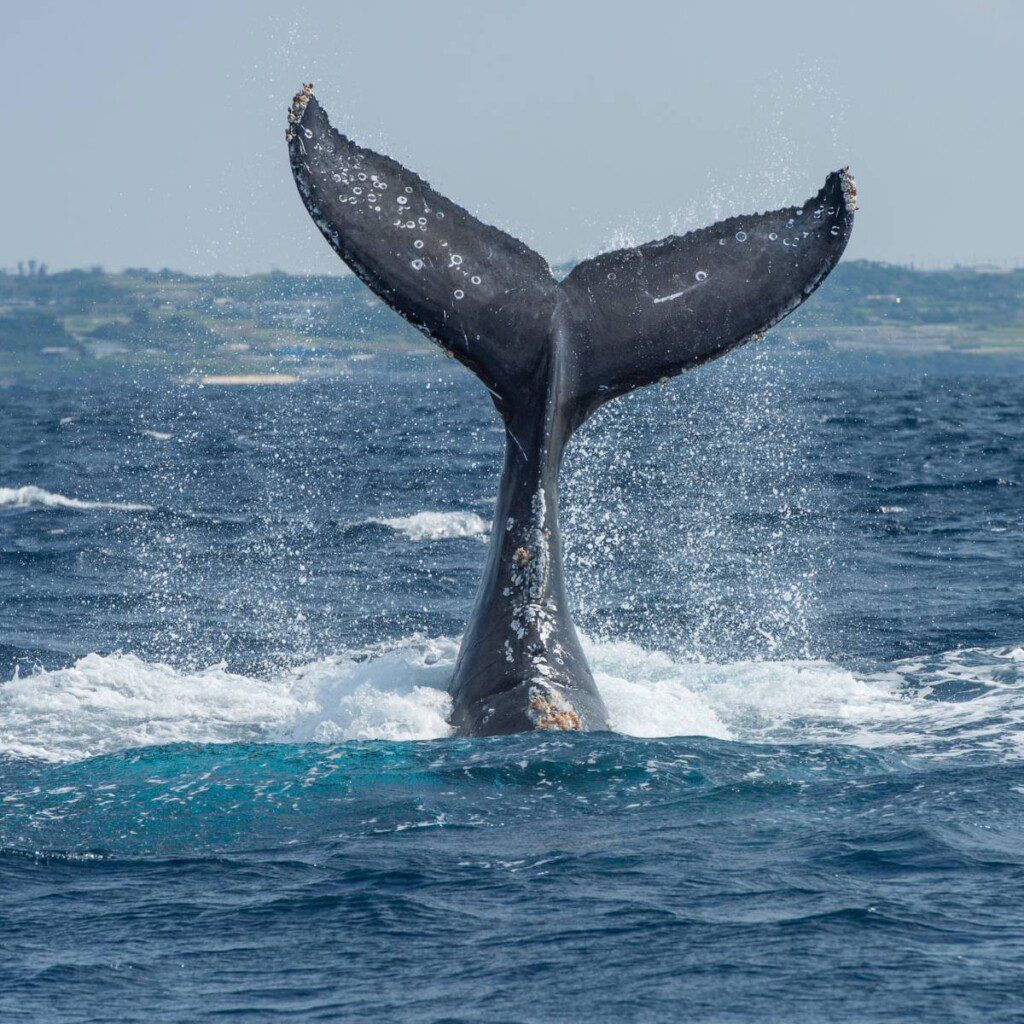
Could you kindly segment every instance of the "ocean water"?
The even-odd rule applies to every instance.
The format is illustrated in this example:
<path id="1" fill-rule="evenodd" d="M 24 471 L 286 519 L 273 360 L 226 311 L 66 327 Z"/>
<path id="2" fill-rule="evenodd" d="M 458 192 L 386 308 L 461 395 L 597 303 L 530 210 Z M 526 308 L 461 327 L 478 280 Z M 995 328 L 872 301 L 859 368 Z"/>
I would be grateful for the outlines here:
<path id="1" fill-rule="evenodd" d="M 445 689 L 482 563 L 503 438 L 485 392 L 461 369 L 431 353 L 364 352 L 337 374 L 286 387 L 194 387 L 162 372 L 10 379 L 0 387 L 0 1014 L 3 1022 L 410 1021 L 521 1022 L 573 1021 L 860 1022 L 1024 1021 L 1024 362 L 1012 359 L 803 352 L 775 340 L 608 406 L 575 440 L 563 473 L 563 517 L 572 601 L 616 734 L 450 739 Z"/>

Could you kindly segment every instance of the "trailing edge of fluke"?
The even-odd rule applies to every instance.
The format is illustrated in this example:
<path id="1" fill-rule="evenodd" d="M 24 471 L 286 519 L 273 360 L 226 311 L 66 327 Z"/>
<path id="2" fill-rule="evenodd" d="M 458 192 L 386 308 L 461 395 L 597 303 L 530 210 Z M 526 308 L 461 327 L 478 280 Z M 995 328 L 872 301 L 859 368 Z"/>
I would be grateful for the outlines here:
<path id="1" fill-rule="evenodd" d="M 392 159 L 359 146 L 333 128 L 309 85 L 302 88 L 290 108 L 287 133 L 292 170 L 307 211 L 333 249 L 379 297 L 477 375 L 488 390 L 505 425 L 506 447 L 489 553 L 450 686 L 453 703 L 452 725 L 463 735 L 480 736 L 534 730 L 603 730 L 610 726 L 570 615 L 563 577 L 557 486 L 561 457 L 572 433 L 602 404 L 637 387 L 672 377 L 760 336 L 808 298 L 837 263 L 850 236 L 856 204 L 855 183 L 847 168 L 830 174 L 818 194 L 801 206 L 727 220 L 683 235 L 599 255 L 576 266 L 562 282 L 555 281 L 545 260 L 518 239 L 479 221 Z"/>

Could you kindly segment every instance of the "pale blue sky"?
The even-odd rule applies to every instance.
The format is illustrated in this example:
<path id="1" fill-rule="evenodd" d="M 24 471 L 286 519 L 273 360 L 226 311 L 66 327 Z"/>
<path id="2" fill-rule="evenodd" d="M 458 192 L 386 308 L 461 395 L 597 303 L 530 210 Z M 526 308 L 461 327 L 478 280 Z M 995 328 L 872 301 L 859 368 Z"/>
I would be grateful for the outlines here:
<path id="1" fill-rule="evenodd" d="M 5 4 L 0 45 L 4 158 L 0 163 L 0 267 L 33 256 L 55 268 L 94 264 L 234 272 L 270 269 L 342 271 L 304 212 L 290 178 L 284 140 L 285 109 L 300 82 L 313 80 L 336 125 L 364 144 L 384 149 L 480 216 L 518 235 L 554 262 L 694 227 L 730 214 L 800 201 L 818 188 L 828 170 L 849 162 L 857 177 L 862 204 L 849 255 L 931 265 L 965 262 L 1024 263 L 1019 183 L 1024 167 L 1023 72 L 1024 2 L 1013 0 L 897 0 L 860 2 L 632 0 L 625 2 L 347 2 L 175 0 L 164 4 L 114 1 Z"/>

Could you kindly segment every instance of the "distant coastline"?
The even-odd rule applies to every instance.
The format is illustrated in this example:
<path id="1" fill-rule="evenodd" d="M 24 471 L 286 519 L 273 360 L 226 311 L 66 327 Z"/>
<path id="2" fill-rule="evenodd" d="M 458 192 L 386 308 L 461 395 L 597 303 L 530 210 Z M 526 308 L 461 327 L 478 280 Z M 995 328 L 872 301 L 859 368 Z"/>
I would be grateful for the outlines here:
<path id="1" fill-rule="evenodd" d="M 129 270 L 110 274 L 99 268 L 53 273 L 32 261 L 15 271 L 0 271 L 0 374 L 46 372 L 48 368 L 72 365 L 80 372 L 123 366 L 160 368 L 191 379 L 322 375 L 337 372 L 347 362 L 381 349 L 433 351 L 433 347 L 351 276 L 302 276 L 276 272 L 246 276 L 193 276 L 170 271 Z M 919 354 L 946 351 L 975 355 L 1024 355 L 1024 269 L 1003 270 L 981 267 L 923 270 L 865 261 L 843 262 L 808 305 L 775 330 L 795 345 Z"/>

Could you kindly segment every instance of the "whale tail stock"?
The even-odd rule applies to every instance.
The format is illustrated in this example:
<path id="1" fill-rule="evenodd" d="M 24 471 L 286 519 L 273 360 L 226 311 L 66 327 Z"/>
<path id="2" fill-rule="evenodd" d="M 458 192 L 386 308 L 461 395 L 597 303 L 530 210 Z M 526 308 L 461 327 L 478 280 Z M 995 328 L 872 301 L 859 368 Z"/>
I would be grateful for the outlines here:
<path id="1" fill-rule="evenodd" d="M 476 219 L 391 158 L 358 146 L 333 128 L 308 85 L 295 98 L 289 117 L 289 153 L 297 187 L 311 217 L 334 250 L 373 292 L 481 378 L 505 423 L 508 442 L 490 555 L 453 679 L 454 725 L 472 734 L 539 728 L 604 728 L 608 722 L 567 611 L 557 521 L 557 471 L 564 445 L 574 430 L 607 400 L 716 358 L 764 332 L 801 304 L 836 265 L 850 236 L 856 202 L 854 181 L 846 169 L 830 174 L 819 193 L 802 206 L 735 218 L 683 235 L 599 255 L 577 265 L 561 283 L 553 278 L 545 260 L 521 241 Z"/>

